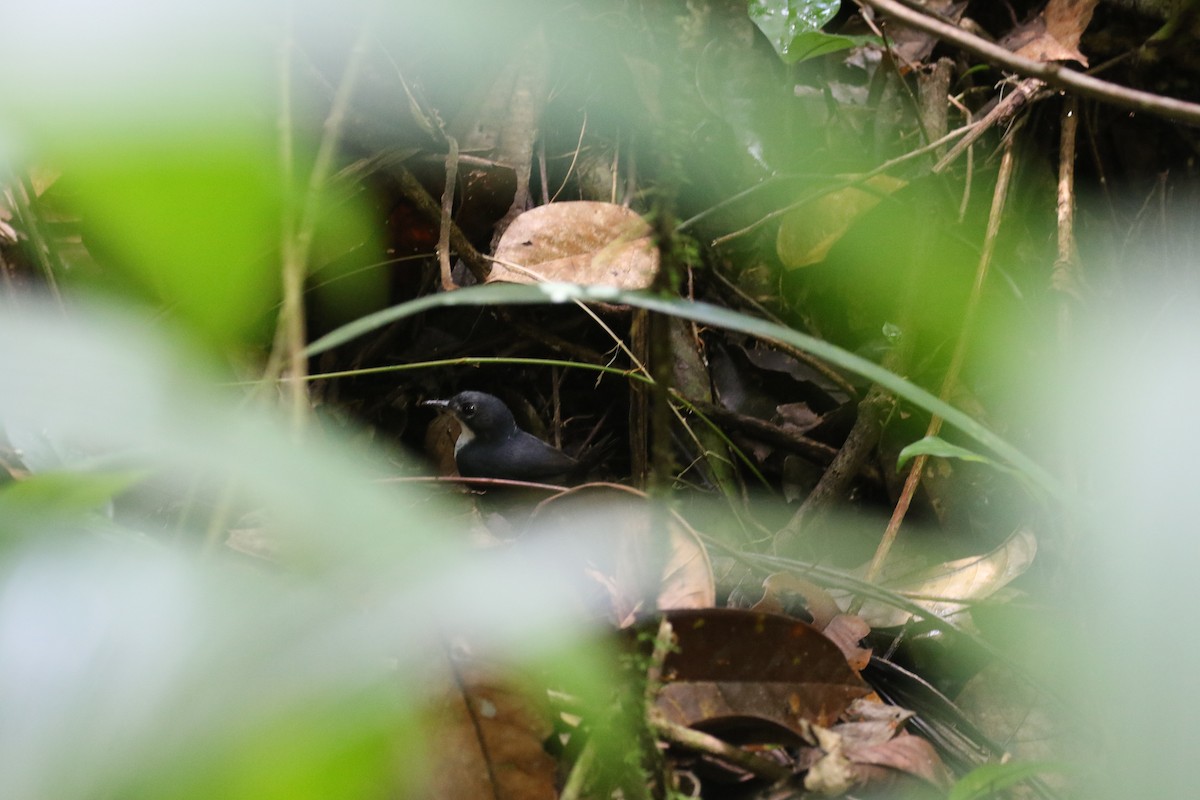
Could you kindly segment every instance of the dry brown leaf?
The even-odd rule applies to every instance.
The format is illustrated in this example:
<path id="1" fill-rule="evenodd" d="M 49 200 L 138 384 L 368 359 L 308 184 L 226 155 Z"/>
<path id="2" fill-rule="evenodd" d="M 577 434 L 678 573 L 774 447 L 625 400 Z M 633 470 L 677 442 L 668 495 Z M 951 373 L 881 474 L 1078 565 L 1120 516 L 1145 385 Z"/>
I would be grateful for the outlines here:
<path id="1" fill-rule="evenodd" d="M 786 602 L 790 597 L 801 599 L 813 620 L 814 627 L 823 630 L 835 616 L 841 613 L 837 604 L 825 589 L 810 581 L 790 573 L 773 573 L 763 580 L 764 596 L 752 609 L 772 613 L 785 613 Z"/>
<path id="2" fill-rule="evenodd" d="M 792 618 L 744 610 L 725 608 L 668 612 L 667 617 L 676 636 L 676 650 L 668 655 L 663 671 L 665 683 L 656 697 L 656 707 L 672 722 L 713 732 L 735 732 L 746 741 L 779 741 L 783 731 L 801 738 L 808 723 L 831 725 L 852 701 L 870 691 L 847 664 L 839 649 L 811 625 Z"/>
<path id="3" fill-rule="evenodd" d="M 963 623 L 968 602 L 987 598 L 1019 576 L 1030 566 L 1036 554 L 1037 542 L 1032 532 L 1020 528 L 994 550 L 986 554 L 951 561 L 909 574 L 887 576 L 881 584 L 889 590 L 909 597 L 933 616 L 940 618 L 960 617 L 955 621 Z M 893 627 L 905 624 L 913 614 L 879 601 L 868 601 L 859 613 L 873 628 Z M 839 595 L 839 602 L 849 602 L 848 595 Z"/>
<path id="4" fill-rule="evenodd" d="M 1078 49 L 1080 38 L 1090 22 L 1098 0 L 1049 0 L 1047 6 L 1036 16 L 1009 33 L 1001 43 L 1017 55 L 1040 62 L 1061 61 L 1076 61 L 1086 67 L 1089 61 Z"/>
<path id="5" fill-rule="evenodd" d="M 846 791 L 853 785 L 868 786 L 877 791 L 890 789 L 914 777 L 945 792 L 952 782 L 949 771 L 928 741 L 898 729 L 912 712 L 867 699 L 861 699 L 852 704 L 846 715 L 851 721 L 840 723 L 828 729 L 813 724 L 805 739 L 817 747 L 801 749 L 797 762 L 808 767 L 804 785 L 811 791 Z"/>
<path id="6" fill-rule="evenodd" d="M 588 201 L 576 201 L 550 204 L 534 208 L 518 216 L 506 230 L 496 249 L 494 266 L 488 278 L 489 282 L 533 283 L 551 281 L 610 286 L 626 289 L 644 289 L 651 285 L 659 263 L 659 255 L 651 240 L 649 225 L 636 213 L 619 205 Z"/>
<path id="7" fill-rule="evenodd" d="M 856 765 L 883 767 L 917 777 L 945 791 L 953 783 L 948 770 L 930 743 L 921 737 L 902 732 L 894 738 L 886 742 L 867 745 L 855 745 L 847 739 L 843 751 L 848 759 Z M 880 778 L 864 771 L 860 773 L 869 781 Z"/>
<path id="8" fill-rule="evenodd" d="M 917 67 L 925 61 L 939 42 L 938 38 L 926 32 L 900 24 L 890 20 L 888 29 L 892 40 L 892 50 L 900 62 L 910 67 Z M 967 2 L 955 2 L 955 0 L 927 0 L 921 4 L 926 12 L 937 16 L 941 19 L 957 23 L 962 17 L 967 6 Z"/>
<path id="9" fill-rule="evenodd" d="M 829 796 L 845 794 L 858 782 L 853 765 L 843 752 L 841 736 L 825 728 L 814 725 L 811 732 L 816 741 L 817 746 L 823 753 L 818 760 L 809 767 L 804 779 L 804 786 L 808 791 Z"/>

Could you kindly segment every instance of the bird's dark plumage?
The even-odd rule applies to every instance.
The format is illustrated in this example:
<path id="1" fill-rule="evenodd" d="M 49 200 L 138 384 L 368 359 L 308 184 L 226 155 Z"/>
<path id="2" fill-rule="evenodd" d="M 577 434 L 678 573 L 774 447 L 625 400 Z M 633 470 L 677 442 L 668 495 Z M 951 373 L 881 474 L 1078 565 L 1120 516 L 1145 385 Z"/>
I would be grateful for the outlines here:
<path id="1" fill-rule="evenodd" d="M 538 481 L 561 477 L 576 466 L 576 461 L 561 451 L 518 427 L 511 411 L 499 397 L 482 392 L 464 391 L 446 400 L 425 401 L 421 404 L 444 409 L 456 417 L 463 429 L 455 445 L 455 460 L 459 473 L 465 477 L 481 477 L 530 481 Z"/>

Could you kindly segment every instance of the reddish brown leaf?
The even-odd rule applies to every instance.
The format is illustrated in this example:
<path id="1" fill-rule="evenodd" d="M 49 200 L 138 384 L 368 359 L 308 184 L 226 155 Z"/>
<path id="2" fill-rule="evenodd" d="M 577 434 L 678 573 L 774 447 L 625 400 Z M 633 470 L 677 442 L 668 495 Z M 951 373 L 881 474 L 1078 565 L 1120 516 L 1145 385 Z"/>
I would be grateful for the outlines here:
<path id="1" fill-rule="evenodd" d="M 810 625 L 791 618 L 737 609 L 678 610 L 667 614 L 677 637 L 677 651 L 669 654 L 664 665 L 665 684 L 657 697 L 658 708 L 670 721 L 711 730 L 738 728 L 750 738 L 777 741 L 780 727 L 800 736 L 805 722 L 830 725 L 854 698 L 865 696 L 870 690 L 848 666 L 838 647 Z"/>

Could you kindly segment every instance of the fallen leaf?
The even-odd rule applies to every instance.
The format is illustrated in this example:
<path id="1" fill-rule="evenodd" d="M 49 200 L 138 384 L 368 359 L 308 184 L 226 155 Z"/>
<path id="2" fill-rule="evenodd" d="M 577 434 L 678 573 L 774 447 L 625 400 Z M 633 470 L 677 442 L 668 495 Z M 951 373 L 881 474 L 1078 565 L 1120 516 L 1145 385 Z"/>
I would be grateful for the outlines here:
<path id="1" fill-rule="evenodd" d="M 589 201 L 577 201 L 550 204 L 534 208 L 518 216 L 506 230 L 496 249 L 494 265 L 487 282 L 537 283 L 543 281 L 557 281 L 588 285 L 614 286 L 625 289 L 644 289 L 651 285 L 659 263 L 658 252 L 651 241 L 649 225 L 635 212 L 619 205 Z"/>
<path id="2" fill-rule="evenodd" d="M 989 553 L 947 562 L 906 575 L 888 576 L 881 583 L 889 590 L 912 598 L 913 602 L 925 608 L 934 618 L 949 618 L 963 614 L 969 602 L 987 598 L 1019 576 L 1030 566 L 1037 552 L 1037 541 L 1031 532 L 1023 528 L 1016 531 L 998 547 Z M 873 628 L 902 626 L 912 617 L 912 613 L 873 599 L 865 604 L 859 613 Z M 848 596 L 839 596 L 839 602 L 849 602 Z"/>
<path id="3" fill-rule="evenodd" d="M 669 721 L 750 741 L 777 742 L 783 731 L 800 738 L 808 723 L 831 725 L 854 699 L 869 694 L 869 689 L 849 666 L 838 647 L 808 623 L 782 616 L 728 608 L 666 612 L 677 639 L 677 648 L 667 656 L 663 669 L 664 683 L 656 698 L 656 707 Z"/>
<path id="4" fill-rule="evenodd" d="M 841 613 L 837 604 L 827 590 L 808 580 L 790 573 L 773 573 L 763 580 L 764 596 L 752 610 L 773 613 L 784 613 L 792 598 L 799 598 L 813 620 L 813 626 L 822 631 L 834 617 Z"/>

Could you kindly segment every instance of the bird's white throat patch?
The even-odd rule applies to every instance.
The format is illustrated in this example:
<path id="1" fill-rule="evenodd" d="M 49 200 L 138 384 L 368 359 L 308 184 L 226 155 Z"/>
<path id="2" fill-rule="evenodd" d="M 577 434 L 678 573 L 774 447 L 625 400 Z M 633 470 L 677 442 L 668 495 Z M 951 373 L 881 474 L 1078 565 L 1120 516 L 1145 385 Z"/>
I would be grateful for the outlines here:
<path id="1" fill-rule="evenodd" d="M 475 439 L 475 434 L 467 426 L 460 423 L 460 432 L 455 444 L 454 451 L 456 457 L 461 449 Z"/>

